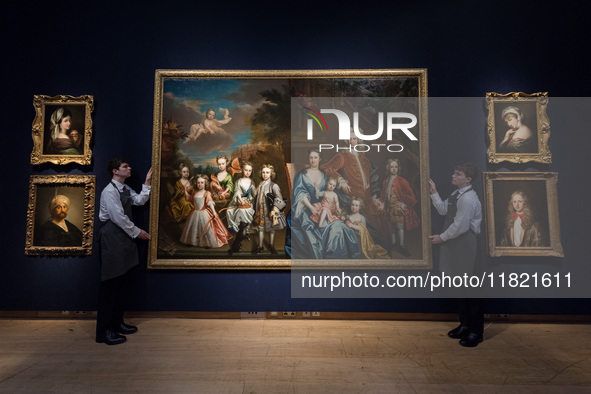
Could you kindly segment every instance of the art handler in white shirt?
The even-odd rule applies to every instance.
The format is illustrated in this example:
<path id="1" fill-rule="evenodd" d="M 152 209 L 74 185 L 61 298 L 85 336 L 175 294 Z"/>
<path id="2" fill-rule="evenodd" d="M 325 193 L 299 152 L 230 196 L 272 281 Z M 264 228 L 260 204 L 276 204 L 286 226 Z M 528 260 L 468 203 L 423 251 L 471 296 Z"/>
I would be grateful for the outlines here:
<path id="1" fill-rule="evenodd" d="M 138 250 L 134 239 L 150 240 L 150 234 L 134 225 L 132 217 L 132 205 L 141 206 L 149 200 L 152 170 L 148 170 L 142 190 L 139 194 L 124 184 L 125 180 L 131 176 L 131 168 L 127 160 L 120 158 L 114 158 L 109 161 L 108 171 L 112 178 L 110 183 L 103 189 L 100 199 L 100 205 L 99 218 L 102 223 L 99 233 L 101 269 L 101 281 L 97 312 L 96 342 L 111 345 L 121 344 L 126 341 L 125 335 L 132 334 L 137 331 L 137 327 L 125 324 L 123 320 L 124 306 L 126 298 L 125 293 L 130 270 L 139 264 Z"/>
<path id="2" fill-rule="evenodd" d="M 482 219 L 481 204 L 476 193 L 472 187 L 473 180 L 477 177 L 479 170 L 474 164 L 466 163 L 455 167 L 452 177 L 452 184 L 458 188 L 444 202 L 439 195 L 434 182 L 430 179 L 430 191 L 432 203 L 440 214 L 445 216 L 444 231 L 440 234 L 430 236 L 432 244 L 441 244 L 440 257 L 440 271 L 451 276 L 457 275 L 472 274 L 476 259 L 477 241 L 477 236 L 480 232 L 480 227 Z M 459 308 L 460 325 L 449 332 L 448 336 L 454 339 L 460 339 L 460 345 L 467 347 L 475 347 L 483 340 L 484 318 L 482 310 L 482 300 L 475 298 L 462 298 L 456 300 Z"/>

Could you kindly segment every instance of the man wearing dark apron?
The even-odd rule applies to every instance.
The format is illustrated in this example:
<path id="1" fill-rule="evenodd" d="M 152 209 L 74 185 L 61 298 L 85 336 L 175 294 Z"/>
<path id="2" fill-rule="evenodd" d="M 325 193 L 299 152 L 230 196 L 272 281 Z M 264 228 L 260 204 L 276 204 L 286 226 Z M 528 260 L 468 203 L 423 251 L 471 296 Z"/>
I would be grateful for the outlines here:
<path id="1" fill-rule="evenodd" d="M 440 214 L 445 216 L 444 230 L 441 234 L 430 236 L 432 244 L 441 244 L 440 257 L 440 271 L 450 276 L 473 274 L 476 257 L 477 243 L 477 236 L 480 232 L 480 227 L 482 219 L 481 205 L 477 195 L 472 186 L 472 181 L 478 176 L 478 168 L 469 162 L 456 167 L 452 176 L 452 184 L 458 188 L 447 200 L 442 201 L 436 189 L 435 183 L 430 179 L 430 191 L 432 203 Z M 480 299 L 472 298 L 461 298 L 456 300 L 459 308 L 460 325 L 449 332 L 448 336 L 454 339 L 460 339 L 460 345 L 467 347 L 475 347 L 483 340 L 484 318 Z"/>
<path id="2" fill-rule="evenodd" d="M 130 270 L 139 264 L 138 251 L 134 239 L 150 240 L 150 236 L 147 232 L 138 228 L 132 221 L 132 205 L 142 205 L 149 200 L 152 169 L 148 173 L 140 195 L 125 185 L 125 181 L 131 174 L 131 168 L 126 160 L 119 158 L 113 158 L 108 165 L 108 171 L 113 180 L 101 192 L 99 218 L 102 223 L 99 233 L 101 268 L 101 282 L 97 312 L 96 342 L 114 345 L 125 342 L 126 338 L 123 334 L 132 334 L 137 331 L 137 327 L 125 324 L 123 320 L 125 293 Z"/>

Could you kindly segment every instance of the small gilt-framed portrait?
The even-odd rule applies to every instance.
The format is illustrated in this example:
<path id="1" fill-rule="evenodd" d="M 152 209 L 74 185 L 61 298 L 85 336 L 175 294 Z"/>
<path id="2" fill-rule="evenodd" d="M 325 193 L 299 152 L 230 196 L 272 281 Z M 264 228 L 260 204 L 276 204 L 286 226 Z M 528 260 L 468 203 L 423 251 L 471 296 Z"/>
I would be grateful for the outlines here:
<path id="1" fill-rule="evenodd" d="M 29 202 L 28 206 L 25 254 L 32 255 L 92 255 L 93 228 L 96 181 L 95 175 L 32 175 L 30 179 Z"/>
<path id="2" fill-rule="evenodd" d="M 503 256 L 549 256 L 564 257 L 563 249 L 561 244 L 557 192 L 558 173 L 552 172 L 485 172 L 484 178 L 486 206 L 487 236 L 490 255 L 494 257 Z"/>
<path id="3" fill-rule="evenodd" d="M 548 101 L 548 92 L 543 92 L 528 94 L 517 91 L 505 94 L 493 93 L 486 93 L 486 103 L 488 111 L 487 126 L 489 145 L 487 153 L 489 163 L 509 162 L 518 163 L 532 162 L 551 163 L 551 155 L 548 145 L 550 130 L 549 119 L 546 112 Z"/>
<path id="4" fill-rule="evenodd" d="M 47 162 L 60 165 L 70 163 L 75 163 L 85 165 L 91 164 L 92 153 L 90 147 L 92 135 L 92 119 L 91 115 L 94 108 L 94 96 L 86 95 L 77 97 L 62 95 L 52 97 L 44 95 L 35 95 L 33 102 L 35 110 L 35 116 L 32 127 L 33 149 L 31 156 L 31 164 L 41 164 Z"/>

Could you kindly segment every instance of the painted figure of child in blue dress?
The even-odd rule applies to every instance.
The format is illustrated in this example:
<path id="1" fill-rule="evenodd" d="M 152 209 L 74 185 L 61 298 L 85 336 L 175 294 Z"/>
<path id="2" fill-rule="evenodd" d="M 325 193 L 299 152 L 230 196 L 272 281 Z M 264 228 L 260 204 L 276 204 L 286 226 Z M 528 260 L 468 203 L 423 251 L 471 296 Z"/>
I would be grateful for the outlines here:
<path id="1" fill-rule="evenodd" d="M 256 191 L 254 183 L 252 179 L 253 165 L 248 161 L 243 161 L 241 167 L 242 177 L 238 179 L 235 184 L 234 195 L 226 214 L 229 229 L 236 233 L 235 239 L 231 247 L 227 252 L 231 255 L 240 251 L 242 241 L 246 238 L 255 214 L 254 203 L 255 195 Z"/>

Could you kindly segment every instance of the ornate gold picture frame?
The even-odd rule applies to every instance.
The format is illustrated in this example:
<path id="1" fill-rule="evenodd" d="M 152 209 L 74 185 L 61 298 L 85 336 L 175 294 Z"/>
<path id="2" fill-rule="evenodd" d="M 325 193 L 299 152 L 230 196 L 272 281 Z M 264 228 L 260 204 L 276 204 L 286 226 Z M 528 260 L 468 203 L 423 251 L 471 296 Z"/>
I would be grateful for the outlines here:
<path id="1" fill-rule="evenodd" d="M 91 115 L 94 108 L 94 96 L 86 95 L 77 97 L 62 95 L 52 97 L 44 95 L 35 95 L 33 102 L 35 110 L 35 116 L 32 127 L 33 149 L 31 155 L 31 164 L 51 163 L 60 165 L 70 163 L 75 163 L 83 165 L 90 165 L 92 156 L 90 145 L 92 137 L 92 119 Z"/>
<path id="2" fill-rule="evenodd" d="M 551 154 L 548 145 L 550 134 L 550 128 L 549 119 L 546 112 L 548 101 L 548 92 L 542 92 L 530 94 L 518 92 L 504 94 L 494 93 L 486 93 L 486 103 L 488 111 L 487 124 L 487 130 L 489 145 L 487 153 L 489 163 L 509 162 L 516 163 L 536 162 L 545 163 L 552 163 Z"/>
<path id="3" fill-rule="evenodd" d="M 385 70 L 157 70 L 155 77 L 154 121 L 152 162 L 153 174 L 150 210 L 150 233 L 152 237 L 149 246 L 148 268 L 159 269 L 289 269 L 291 265 L 289 251 L 291 194 L 296 171 L 306 166 L 307 158 L 291 157 L 292 132 L 291 105 L 293 97 L 377 97 L 392 97 L 399 96 L 427 97 L 427 73 L 425 69 L 389 69 Z M 246 161 L 252 164 L 252 184 L 257 187 L 261 185 L 262 165 L 273 165 L 273 181 L 280 191 L 286 207 L 279 216 L 286 216 L 287 226 L 274 232 L 274 245 L 270 245 L 269 235 L 265 235 L 265 247 L 257 249 L 254 244 L 259 234 L 250 233 L 239 249 L 229 252 L 236 235 L 228 219 L 228 210 L 232 208 L 231 198 L 215 196 L 214 186 L 218 186 L 219 157 L 230 174 L 234 174 L 234 188 L 244 175 L 242 166 Z M 420 241 L 430 233 L 430 212 L 428 182 L 420 182 L 429 179 L 427 115 L 425 104 L 420 117 L 420 150 L 405 152 L 402 156 L 419 202 L 415 208 L 421 219 L 421 227 L 415 231 L 417 258 L 391 261 L 390 268 L 428 268 L 432 266 L 430 244 Z M 189 228 L 199 215 L 192 197 L 186 197 L 184 191 L 189 190 L 192 196 L 197 187 L 194 180 L 204 174 L 207 179 L 206 189 L 214 197 L 204 203 L 213 205 L 222 225 L 211 223 L 218 223 L 211 208 L 208 224 L 223 234 L 227 228 L 231 238 L 220 235 L 222 246 L 199 246 L 187 237 Z M 183 171 L 187 172 L 186 186 L 182 185 Z M 383 178 L 386 161 L 378 169 Z M 373 267 L 376 263 L 366 260 L 365 264 Z"/>
<path id="4" fill-rule="evenodd" d="M 25 252 L 28 255 L 92 255 L 92 249 L 96 180 L 95 175 L 31 175 L 30 181 Z"/>
<path id="5" fill-rule="evenodd" d="M 548 256 L 565 257 L 561 243 L 557 191 L 558 174 L 554 172 L 484 172 L 484 178 L 488 247 L 490 255 L 494 257 L 503 256 Z"/>

